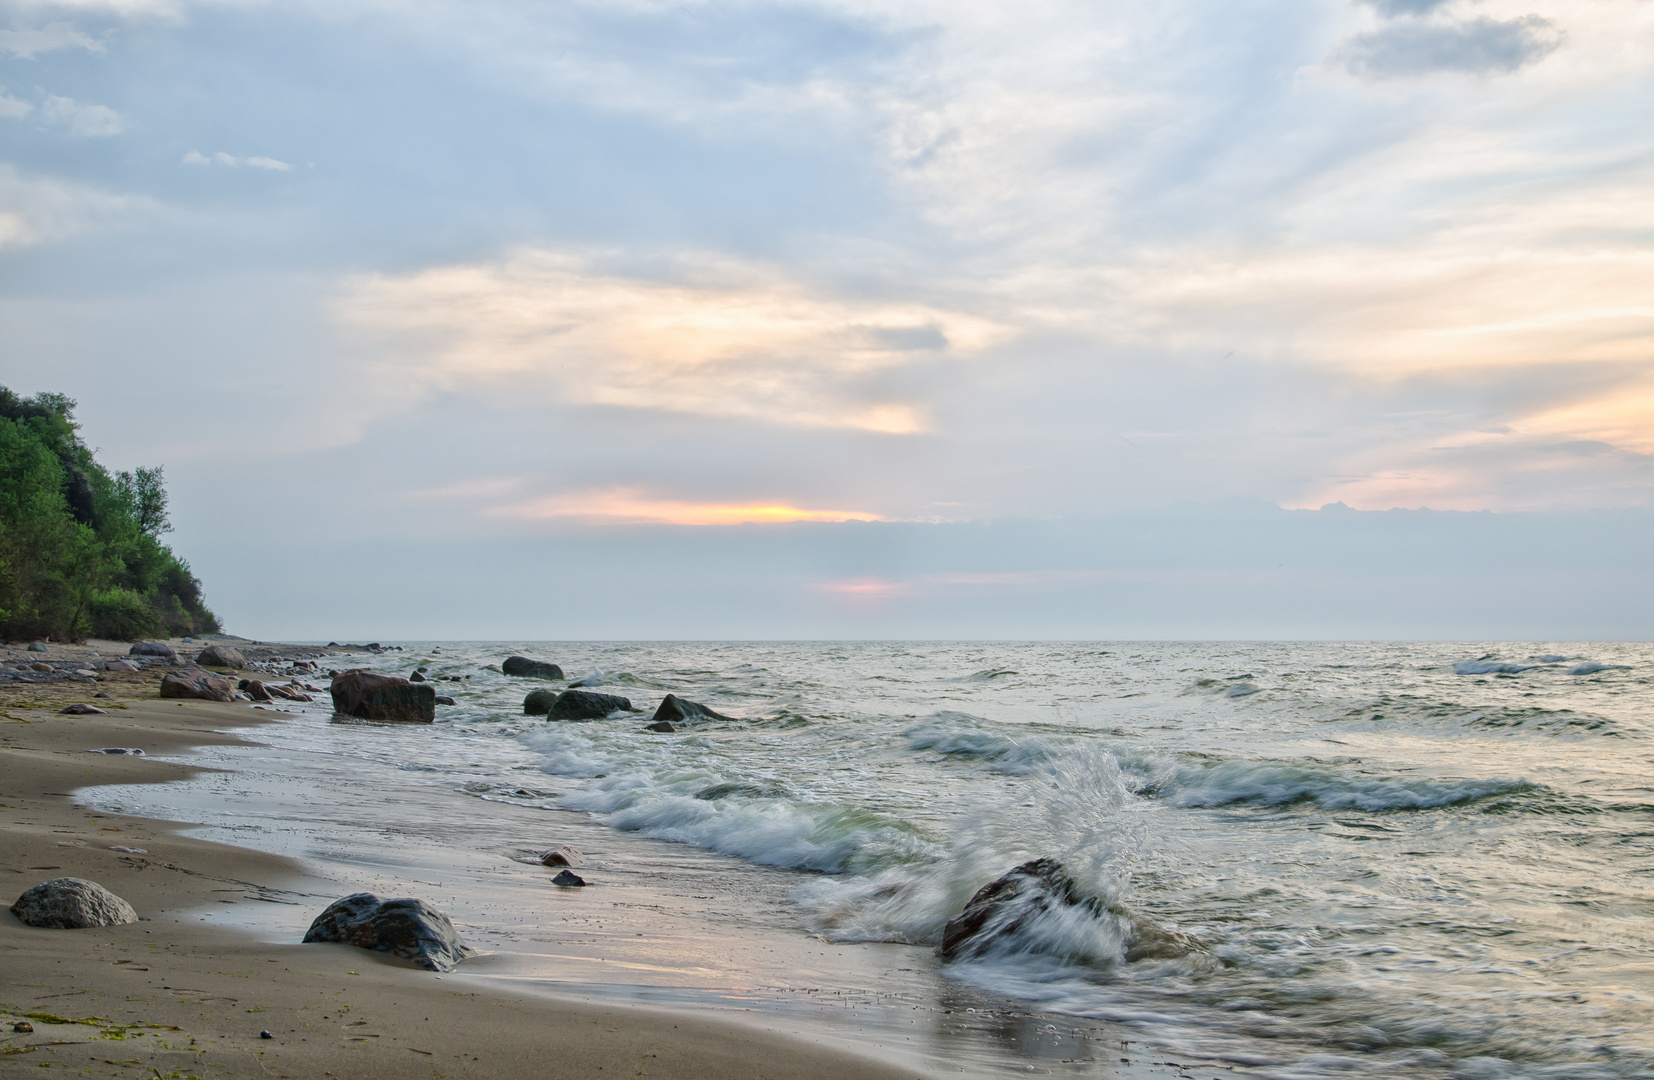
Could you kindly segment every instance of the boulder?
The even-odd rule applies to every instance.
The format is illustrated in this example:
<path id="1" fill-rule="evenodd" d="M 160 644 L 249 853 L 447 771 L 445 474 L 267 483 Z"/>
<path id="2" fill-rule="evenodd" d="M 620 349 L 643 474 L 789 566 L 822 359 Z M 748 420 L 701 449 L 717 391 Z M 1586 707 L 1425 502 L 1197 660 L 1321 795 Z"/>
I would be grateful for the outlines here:
<path id="1" fill-rule="evenodd" d="M 262 681 L 256 680 L 243 680 L 240 685 L 241 689 L 245 691 L 251 700 L 263 702 L 272 702 L 273 696 Z"/>
<path id="2" fill-rule="evenodd" d="M 426 676 L 416 669 L 409 677 L 409 682 L 422 682 L 426 681 Z"/>
<path id="3" fill-rule="evenodd" d="M 164 642 L 150 641 L 134 643 L 129 650 L 129 655 L 138 656 L 152 656 L 175 661 L 177 657 L 175 650 Z"/>
<path id="4" fill-rule="evenodd" d="M 550 706 L 548 718 L 554 720 L 578 720 L 601 719 L 617 711 L 635 711 L 627 698 L 575 689 L 562 691 Z"/>
<path id="5" fill-rule="evenodd" d="M 331 683 L 330 692 L 335 710 L 340 713 L 370 720 L 394 722 L 433 722 L 435 717 L 435 691 L 430 685 L 414 684 L 399 676 L 388 675 L 363 669 L 353 669 L 337 674 Z"/>
<path id="6" fill-rule="evenodd" d="M 1068 908 L 1080 908 L 1085 917 L 1098 920 L 1113 919 L 1120 928 L 1124 960 L 1168 959 L 1199 951 L 1201 945 L 1187 935 L 1160 926 L 1113 903 L 1082 893 L 1058 860 L 1043 858 L 1024 863 L 977 891 L 960 914 L 947 921 L 938 955 L 945 961 L 972 959 L 1002 944 L 1011 948 L 1032 946 L 1032 939 L 1021 943 L 1016 940 L 1035 921 Z"/>
<path id="7" fill-rule="evenodd" d="M 52 672 L 56 670 L 52 665 L 41 662 L 36 662 L 29 665 L 30 670 L 38 672 Z"/>
<path id="8" fill-rule="evenodd" d="M 549 713 L 558 696 L 558 692 L 550 689 L 537 689 L 526 695 L 523 704 L 523 715 L 545 716 Z"/>
<path id="9" fill-rule="evenodd" d="M 565 678 L 564 672 L 558 665 L 521 656 L 514 655 L 506 659 L 501 666 L 502 672 L 509 676 L 532 678 L 561 680 Z"/>
<path id="10" fill-rule="evenodd" d="M 26 647 L 26 651 L 33 652 L 48 652 L 49 648 L 44 642 L 31 642 Z"/>
<path id="11" fill-rule="evenodd" d="M 185 667 L 164 676 L 160 685 L 160 697 L 165 698 L 188 698 L 227 702 L 235 700 L 235 687 L 229 680 L 214 675 L 198 667 Z"/>
<path id="12" fill-rule="evenodd" d="M 435 699 L 436 704 L 448 706 L 453 706 L 457 705 L 457 701 L 453 697 L 445 695 L 437 695 Z"/>
<path id="13" fill-rule="evenodd" d="M 419 900 L 412 898 L 382 900 L 370 893 L 358 893 L 333 902 L 312 923 L 303 939 L 304 943 L 339 942 L 370 950 L 391 953 L 427 970 L 448 972 L 459 961 L 475 952 L 463 944 L 447 916 Z"/>
<path id="14" fill-rule="evenodd" d="M 645 726 L 645 730 L 653 732 L 666 733 L 673 733 L 677 730 L 671 722 L 663 720 L 650 723 Z"/>
<path id="15" fill-rule="evenodd" d="M 715 720 L 726 721 L 734 719 L 714 711 L 702 705 L 667 694 L 652 717 L 655 722 L 665 722 L 673 724 L 680 724 L 693 721 Z"/>
<path id="16" fill-rule="evenodd" d="M 45 928 L 86 928 L 130 924 L 138 921 L 137 914 L 130 904 L 95 882 L 71 877 L 48 880 L 25 891 L 11 907 L 12 914 L 27 925 Z"/>
<path id="17" fill-rule="evenodd" d="M 584 861 L 580 853 L 571 847 L 565 845 L 550 849 L 539 854 L 538 859 L 541 864 L 550 867 L 566 867 L 579 865 Z"/>
<path id="18" fill-rule="evenodd" d="M 105 711 L 83 703 L 74 703 L 60 710 L 60 714 L 65 715 L 106 715 Z"/>
<path id="19" fill-rule="evenodd" d="M 246 659 L 240 651 L 232 647 L 222 644 L 209 646 L 196 657 L 196 663 L 201 666 L 240 669 L 246 668 Z"/>
<path id="20" fill-rule="evenodd" d="M 273 683 L 264 685 L 264 689 L 274 697 L 294 701 L 308 702 L 313 700 L 310 695 L 302 692 L 300 688 L 291 683 L 285 686 Z"/>

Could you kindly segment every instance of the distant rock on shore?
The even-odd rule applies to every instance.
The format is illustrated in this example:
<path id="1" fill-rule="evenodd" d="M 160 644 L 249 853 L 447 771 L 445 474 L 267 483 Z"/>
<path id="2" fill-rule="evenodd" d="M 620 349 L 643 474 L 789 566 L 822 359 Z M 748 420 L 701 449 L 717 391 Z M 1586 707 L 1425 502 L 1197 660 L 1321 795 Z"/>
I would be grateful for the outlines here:
<path id="1" fill-rule="evenodd" d="M 187 698 L 227 702 L 235 700 L 235 687 L 230 681 L 196 667 L 186 667 L 165 675 L 160 685 L 160 698 Z"/>
<path id="2" fill-rule="evenodd" d="M 557 664 L 514 655 L 501 662 L 501 671 L 508 676 L 556 680 L 561 680 L 565 678 L 564 672 Z"/>
<path id="3" fill-rule="evenodd" d="M 204 649 L 196 658 L 196 663 L 202 666 L 232 668 L 239 670 L 246 667 L 247 661 L 243 653 L 229 645 L 215 644 Z"/>
<path id="4" fill-rule="evenodd" d="M 136 656 L 152 656 L 174 661 L 177 656 L 175 650 L 164 642 L 154 641 L 142 641 L 133 644 L 129 650 L 129 655 Z"/>
<path id="5" fill-rule="evenodd" d="M 414 684 L 403 678 L 362 669 L 354 669 L 336 674 L 329 689 L 335 710 L 346 715 L 377 721 L 429 723 L 435 720 L 435 689 L 429 684 Z"/>

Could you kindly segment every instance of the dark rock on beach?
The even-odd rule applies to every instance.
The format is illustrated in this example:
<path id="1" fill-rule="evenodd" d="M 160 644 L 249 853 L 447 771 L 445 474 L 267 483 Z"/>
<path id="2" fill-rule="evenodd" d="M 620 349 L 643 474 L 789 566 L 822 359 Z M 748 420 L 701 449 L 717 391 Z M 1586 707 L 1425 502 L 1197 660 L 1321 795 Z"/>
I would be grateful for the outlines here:
<path id="1" fill-rule="evenodd" d="M 158 657 L 168 660 L 175 660 L 177 655 L 174 649 L 163 642 L 151 641 L 133 643 L 129 650 L 129 655 L 136 656 L 149 656 Z"/>
<path id="2" fill-rule="evenodd" d="M 273 697 L 262 681 L 256 680 L 243 680 L 240 684 L 240 689 L 246 692 L 251 700 L 263 702 L 273 701 Z"/>
<path id="3" fill-rule="evenodd" d="M 107 715 L 104 710 L 82 703 L 74 703 L 60 710 L 60 715 Z"/>
<path id="4" fill-rule="evenodd" d="M 314 920 L 303 939 L 303 943 L 338 942 L 370 950 L 391 953 L 427 970 L 448 972 L 459 961 L 474 951 L 463 944 L 451 922 L 443 913 L 414 898 L 381 900 L 371 893 L 358 893 L 335 901 Z"/>
<path id="5" fill-rule="evenodd" d="M 523 704 L 523 715 L 545 716 L 549 713 L 558 696 L 558 691 L 546 689 L 537 689 L 526 695 Z"/>
<path id="6" fill-rule="evenodd" d="M 586 885 L 585 880 L 566 868 L 552 878 L 552 884 L 563 887 L 578 887 Z"/>
<path id="7" fill-rule="evenodd" d="M 201 666 L 243 669 L 247 666 L 247 661 L 242 652 L 231 646 L 215 644 L 203 650 L 196 658 L 196 663 Z"/>
<path id="8" fill-rule="evenodd" d="M 521 656 L 514 655 L 506 659 L 501 666 L 502 672 L 509 676 L 561 680 L 565 678 L 564 672 L 558 665 Z"/>
<path id="9" fill-rule="evenodd" d="M 584 720 L 601 719 L 617 711 L 635 711 L 627 698 L 578 689 L 562 691 L 550 706 L 548 717 L 553 720 Z"/>
<path id="10" fill-rule="evenodd" d="M 336 712 L 369 720 L 393 722 L 433 722 L 435 718 L 435 691 L 430 685 L 410 683 L 407 679 L 362 669 L 353 669 L 335 675 L 329 689 Z"/>
<path id="11" fill-rule="evenodd" d="M 1048 857 L 1024 863 L 977 891 L 960 914 L 947 922 L 938 955 L 945 961 L 967 960 L 990 951 L 996 944 L 1011 943 L 1036 919 L 1063 908 L 1080 908 L 1092 919 L 1118 918 L 1126 929 L 1124 958 L 1129 962 L 1147 959 L 1170 959 L 1200 950 L 1199 944 L 1187 935 L 1160 926 L 1113 903 L 1082 893 L 1060 862 Z"/>
<path id="12" fill-rule="evenodd" d="M 666 722 L 674 724 L 682 724 L 687 722 L 710 720 L 726 721 L 734 719 L 718 713 L 702 705 L 667 694 L 652 717 L 655 722 Z"/>
<path id="13" fill-rule="evenodd" d="M 186 667 L 165 675 L 160 685 L 160 698 L 187 698 L 227 702 L 235 700 L 235 687 L 229 680 L 214 675 L 198 667 Z"/>
<path id="14" fill-rule="evenodd" d="M 137 923 L 137 914 L 130 904 L 95 882 L 71 877 L 50 880 L 26 890 L 11 907 L 12 913 L 25 924 L 36 927 L 66 929 L 100 927 Z"/>

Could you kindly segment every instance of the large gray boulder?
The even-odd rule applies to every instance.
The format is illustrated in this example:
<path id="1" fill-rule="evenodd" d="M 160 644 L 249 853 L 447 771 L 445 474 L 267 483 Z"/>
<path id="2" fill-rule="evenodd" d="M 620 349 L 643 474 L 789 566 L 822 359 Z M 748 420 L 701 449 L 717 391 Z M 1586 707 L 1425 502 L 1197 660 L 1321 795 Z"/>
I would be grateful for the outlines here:
<path id="1" fill-rule="evenodd" d="M 138 916 L 130 904 L 95 882 L 71 877 L 64 877 L 46 881 L 25 891 L 10 909 L 19 920 L 30 926 L 46 928 L 87 928 L 130 924 L 138 921 Z"/>
<path id="2" fill-rule="evenodd" d="M 434 722 L 436 692 L 430 684 L 415 684 L 404 678 L 361 669 L 352 669 L 335 675 L 329 688 L 335 710 L 340 713 L 365 719 L 390 722 Z"/>
<path id="3" fill-rule="evenodd" d="M 552 720 L 581 720 L 602 719 L 617 711 L 635 711 L 627 698 L 584 690 L 563 690 L 549 707 L 548 718 Z"/>
<path id="4" fill-rule="evenodd" d="M 695 721 L 717 720 L 726 721 L 735 719 L 716 712 L 705 706 L 667 694 L 652 717 L 654 723 L 665 722 L 674 725 Z"/>
<path id="5" fill-rule="evenodd" d="M 235 686 L 227 679 L 219 677 L 198 667 L 187 667 L 164 675 L 160 687 L 160 697 L 197 699 L 227 702 L 235 700 Z"/>
<path id="6" fill-rule="evenodd" d="M 202 666 L 241 669 L 246 667 L 246 658 L 239 650 L 227 645 L 218 644 L 207 647 L 196 657 L 196 663 Z"/>
<path id="7" fill-rule="evenodd" d="M 521 656 L 514 655 L 503 661 L 501 667 L 502 672 L 509 676 L 561 680 L 565 678 L 564 672 L 558 665 Z"/>
<path id="8" fill-rule="evenodd" d="M 966 960 L 992 952 L 1037 951 L 1040 937 L 1034 925 L 1049 918 L 1064 919 L 1074 908 L 1081 917 L 1116 923 L 1125 961 L 1175 958 L 1201 949 L 1199 942 L 1180 932 L 1162 927 L 1114 903 L 1083 893 L 1058 860 L 1043 858 L 1021 864 L 976 892 L 960 914 L 947 922 L 938 955 L 945 961 Z"/>
<path id="9" fill-rule="evenodd" d="M 175 661 L 177 657 L 175 650 L 164 642 L 152 641 L 141 641 L 133 644 L 129 650 L 129 655 L 138 656 L 152 656 Z"/>
<path id="10" fill-rule="evenodd" d="M 474 951 L 463 944 L 451 922 L 443 913 L 414 898 L 381 900 L 371 893 L 358 893 L 335 901 L 314 920 L 303 939 L 304 943 L 339 942 L 370 950 L 391 953 L 427 970 L 446 971 Z"/>
<path id="11" fill-rule="evenodd" d="M 548 715 L 559 695 L 557 691 L 548 689 L 537 689 L 526 695 L 523 704 L 523 715 L 543 716 Z"/>
<path id="12" fill-rule="evenodd" d="M 33 652 L 49 652 L 49 648 L 44 642 L 30 642 L 26 647 L 26 651 Z"/>

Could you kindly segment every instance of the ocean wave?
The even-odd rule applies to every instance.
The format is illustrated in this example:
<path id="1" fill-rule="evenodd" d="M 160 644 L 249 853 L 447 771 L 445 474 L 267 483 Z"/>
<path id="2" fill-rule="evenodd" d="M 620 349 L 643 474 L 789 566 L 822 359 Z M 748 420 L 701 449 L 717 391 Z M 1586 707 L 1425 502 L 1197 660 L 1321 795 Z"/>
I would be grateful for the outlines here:
<path id="1" fill-rule="evenodd" d="M 1015 737 L 986 728 L 982 719 L 965 713 L 942 711 L 903 730 L 908 749 L 917 751 L 928 750 L 948 757 L 980 761 L 993 771 L 1016 775 L 1026 774 L 1048 759 L 1053 747 L 1041 739 L 1029 737 Z"/>
<path id="2" fill-rule="evenodd" d="M 1516 674 L 1534 669 L 1537 665 L 1529 664 L 1525 665 L 1487 659 L 1458 661 L 1453 664 L 1453 672 L 1459 675 Z"/>
<path id="3" fill-rule="evenodd" d="M 1575 664 L 1567 669 L 1564 674 L 1575 676 L 1588 675 L 1610 670 L 1630 670 L 1630 665 L 1615 665 L 1592 661 L 1586 661 Z"/>
<path id="4" fill-rule="evenodd" d="M 1424 778 L 1366 775 L 1318 766 L 1274 761 L 1232 759 L 1213 762 L 1168 761 L 1147 773 L 1138 791 L 1176 806 L 1191 808 L 1251 804 L 1274 807 L 1310 802 L 1323 809 L 1357 809 L 1371 812 L 1430 809 L 1459 805 L 1498 795 L 1508 795 L 1541 789 L 1525 780 Z"/>

